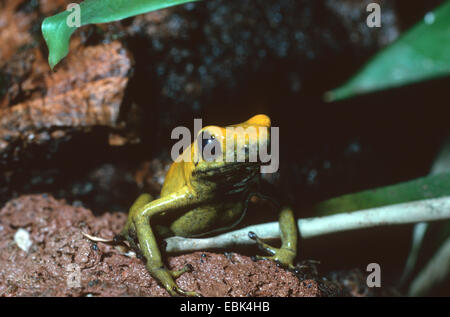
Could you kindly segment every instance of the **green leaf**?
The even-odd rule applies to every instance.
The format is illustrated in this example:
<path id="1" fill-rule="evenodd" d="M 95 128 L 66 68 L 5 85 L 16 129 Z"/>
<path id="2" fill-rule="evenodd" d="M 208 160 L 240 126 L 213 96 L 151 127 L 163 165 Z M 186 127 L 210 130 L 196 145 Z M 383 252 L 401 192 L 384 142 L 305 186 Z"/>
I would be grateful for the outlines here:
<path id="1" fill-rule="evenodd" d="M 328 101 L 336 101 L 357 95 L 395 87 L 448 75 L 450 74 L 450 1 L 448 1 L 432 12 L 427 13 L 422 21 L 417 24 L 395 42 L 380 52 L 365 65 L 358 73 L 342 86 L 326 93 L 324 98 Z"/>
<path id="2" fill-rule="evenodd" d="M 360 210 L 407 202 L 441 197 L 450 195 L 450 173 L 432 175 L 407 182 L 352 194 L 349 194 L 327 200 L 316 205 L 312 208 L 315 216 L 322 216 L 345 212 Z"/>
<path id="3" fill-rule="evenodd" d="M 99 23 L 106 23 L 123 19 L 137 15 L 185 3 L 198 1 L 200 0 L 86 0 L 80 4 L 80 26 Z M 71 36 L 77 27 L 68 25 L 67 21 L 76 21 L 73 19 L 75 12 L 74 8 L 70 11 L 64 11 L 51 17 L 44 19 L 41 27 L 43 36 L 49 49 L 49 55 L 48 60 L 51 68 L 53 69 L 55 65 L 67 55 L 69 51 L 69 42 Z"/>

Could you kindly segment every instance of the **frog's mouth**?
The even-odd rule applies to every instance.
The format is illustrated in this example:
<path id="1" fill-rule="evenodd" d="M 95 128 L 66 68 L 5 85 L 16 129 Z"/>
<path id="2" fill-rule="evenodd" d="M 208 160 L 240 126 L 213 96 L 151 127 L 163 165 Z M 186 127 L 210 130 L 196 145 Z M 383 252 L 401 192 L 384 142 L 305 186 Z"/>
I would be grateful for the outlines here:
<path id="1" fill-rule="evenodd" d="M 259 173 L 261 163 L 257 162 L 231 162 L 227 163 L 223 163 L 216 165 L 209 165 L 204 168 L 197 168 L 192 175 L 199 179 L 216 183 L 220 187 L 230 187 L 235 189 L 247 187 L 248 184 L 253 183 L 253 181 Z"/>
<path id="2" fill-rule="evenodd" d="M 231 162 L 227 163 L 213 164 L 209 163 L 206 167 L 202 167 L 198 166 L 193 172 L 193 176 L 204 178 L 221 178 L 229 176 L 234 176 L 240 172 L 253 172 L 254 170 L 258 170 L 261 163 L 259 162 Z"/>

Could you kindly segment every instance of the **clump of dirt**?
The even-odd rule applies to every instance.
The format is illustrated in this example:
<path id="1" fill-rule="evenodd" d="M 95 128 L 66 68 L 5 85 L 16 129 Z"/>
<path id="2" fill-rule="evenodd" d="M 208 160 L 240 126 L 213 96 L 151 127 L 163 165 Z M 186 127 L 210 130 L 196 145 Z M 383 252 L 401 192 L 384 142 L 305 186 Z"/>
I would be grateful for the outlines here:
<path id="1" fill-rule="evenodd" d="M 92 243 L 82 235 L 82 231 L 105 237 L 110 237 L 119 232 L 126 219 L 126 215 L 120 212 L 106 213 L 99 217 L 95 217 L 90 210 L 81 207 L 71 206 L 48 195 L 44 194 L 25 196 L 9 201 L 0 212 L 0 295 L 9 296 L 168 296 L 167 292 L 151 277 L 140 259 L 127 257 L 112 246 Z M 193 265 L 193 271 L 185 274 L 177 279 L 177 284 L 184 289 L 196 291 L 205 296 L 323 296 L 341 294 L 339 284 L 334 284 L 331 291 L 313 278 L 300 278 L 268 261 L 253 262 L 250 257 L 237 254 L 223 254 L 195 252 L 190 254 L 168 257 L 168 267 L 172 269 L 180 269 L 187 264 Z M 27 251 L 20 248 L 15 235 L 19 230 L 28 232 L 31 245 Z"/>

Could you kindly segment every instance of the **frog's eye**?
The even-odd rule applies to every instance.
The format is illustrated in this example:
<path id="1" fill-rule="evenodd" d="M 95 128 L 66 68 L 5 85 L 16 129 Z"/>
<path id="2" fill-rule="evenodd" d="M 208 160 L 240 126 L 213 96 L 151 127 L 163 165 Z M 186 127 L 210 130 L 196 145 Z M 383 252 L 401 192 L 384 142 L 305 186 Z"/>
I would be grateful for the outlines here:
<path id="1" fill-rule="evenodd" d="M 202 156 L 205 161 L 212 161 L 218 157 L 221 153 L 221 146 L 220 142 L 216 139 L 215 135 L 208 133 L 210 132 L 204 131 L 199 136 L 198 142 L 199 144 L 199 150 L 201 154 L 202 152 Z"/>
<path id="2" fill-rule="evenodd" d="M 201 135 L 202 149 L 206 148 L 210 143 L 211 145 L 213 141 L 214 143 L 215 137 L 214 135 L 211 135 L 207 132 L 203 132 Z"/>

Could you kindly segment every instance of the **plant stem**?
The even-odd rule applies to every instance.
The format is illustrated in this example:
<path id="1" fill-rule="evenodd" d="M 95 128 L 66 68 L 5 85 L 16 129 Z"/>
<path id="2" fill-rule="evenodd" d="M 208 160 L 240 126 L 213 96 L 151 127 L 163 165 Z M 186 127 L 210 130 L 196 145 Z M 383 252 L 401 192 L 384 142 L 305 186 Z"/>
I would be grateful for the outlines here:
<path id="1" fill-rule="evenodd" d="M 427 264 L 423 270 L 419 273 L 415 279 L 411 284 L 408 294 L 410 296 L 423 296 L 428 294 L 432 288 L 438 284 L 443 282 L 446 278 L 450 272 L 450 238 L 448 238 L 441 246 L 440 248 L 432 258 Z"/>
<path id="2" fill-rule="evenodd" d="M 450 219 L 450 195 L 446 197 L 417 201 L 345 213 L 322 217 L 301 219 L 297 221 L 300 236 L 305 239 L 322 235 L 351 230 L 381 226 L 407 224 L 448 219 Z M 225 248 L 230 248 L 236 245 L 250 245 L 254 243 L 248 236 L 248 231 L 253 231 L 263 239 L 279 239 L 280 233 L 278 222 L 269 223 L 252 226 L 210 238 L 200 239 L 190 239 L 179 237 L 173 237 L 166 239 L 167 245 L 166 252 L 180 252 L 210 249 Z"/>

